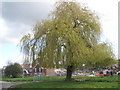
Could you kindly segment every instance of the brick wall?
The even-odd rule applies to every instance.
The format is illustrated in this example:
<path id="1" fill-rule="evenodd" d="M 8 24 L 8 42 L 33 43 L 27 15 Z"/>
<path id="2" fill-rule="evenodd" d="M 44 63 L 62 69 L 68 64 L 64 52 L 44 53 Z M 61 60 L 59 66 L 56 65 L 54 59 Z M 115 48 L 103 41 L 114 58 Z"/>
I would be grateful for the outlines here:
<path id="1" fill-rule="evenodd" d="M 54 71 L 54 69 L 47 68 L 46 71 L 46 75 L 49 76 L 55 76 L 56 75 Z"/>

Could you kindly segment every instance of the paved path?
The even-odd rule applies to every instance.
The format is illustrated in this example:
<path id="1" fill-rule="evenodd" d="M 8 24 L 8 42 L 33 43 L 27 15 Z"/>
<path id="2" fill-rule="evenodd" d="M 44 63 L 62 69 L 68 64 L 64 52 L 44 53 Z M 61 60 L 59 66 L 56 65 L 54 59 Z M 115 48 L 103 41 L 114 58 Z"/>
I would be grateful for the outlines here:
<path id="1" fill-rule="evenodd" d="M 10 82 L 0 81 L 0 85 L 2 85 L 2 88 L 6 88 L 2 90 L 7 90 L 7 88 L 10 88 L 12 86 L 25 83 L 31 83 L 29 82 Z"/>

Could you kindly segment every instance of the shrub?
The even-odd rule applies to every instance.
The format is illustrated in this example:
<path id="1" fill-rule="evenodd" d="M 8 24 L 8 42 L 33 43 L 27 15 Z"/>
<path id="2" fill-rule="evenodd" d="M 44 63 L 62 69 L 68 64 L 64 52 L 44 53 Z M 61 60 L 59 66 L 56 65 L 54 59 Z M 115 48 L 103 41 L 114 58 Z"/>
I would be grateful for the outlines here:
<path id="1" fill-rule="evenodd" d="M 23 70 L 20 64 L 16 63 L 12 64 L 11 64 L 7 66 L 4 72 L 4 73 L 6 77 L 10 77 L 14 78 L 21 77 L 23 74 Z"/>

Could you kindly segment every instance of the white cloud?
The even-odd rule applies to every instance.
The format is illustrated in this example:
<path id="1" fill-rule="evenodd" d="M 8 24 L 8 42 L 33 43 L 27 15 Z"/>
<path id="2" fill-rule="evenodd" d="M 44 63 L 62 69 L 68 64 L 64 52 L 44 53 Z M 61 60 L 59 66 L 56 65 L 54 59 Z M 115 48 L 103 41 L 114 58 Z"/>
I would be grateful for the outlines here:
<path id="1" fill-rule="evenodd" d="M 59 1 L 57 0 L 4 0 L 4 2 L 43 2 L 52 4 L 56 1 Z"/>
<path id="2" fill-rule="evenodd" d="M 0 18 L 0 38 L 3 38 L 6 34 L 7 36 L 8 29 L 5 25 L 5 23 L 4 19 Z"/>
<path id="3" fill-rule="evenodd" d="M 30 25 L 28 25 L 20 23 L 12 23 L 14 22 L 9 23 L 4 20 L 5 19 L 0 19 L 0 44 L 5 44 L 6 43 L 10 44 L 8 43 L 17 44 L 18 44 L 20 39 L 22 36 L 23 35 L 29 32 L 32 28 Z"/>

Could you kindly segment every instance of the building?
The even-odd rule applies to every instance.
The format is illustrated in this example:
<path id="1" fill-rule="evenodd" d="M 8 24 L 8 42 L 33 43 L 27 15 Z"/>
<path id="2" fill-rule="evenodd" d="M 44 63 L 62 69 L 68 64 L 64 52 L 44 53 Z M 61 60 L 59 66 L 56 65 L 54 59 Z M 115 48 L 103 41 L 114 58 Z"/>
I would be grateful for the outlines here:
<path id="1" fill-rule="evenodd" d="M 29 64 L 24 64 L 22 65 L 24 73 L 24 76 L 34 76 L 38 75 L 47 76 L 55 76 L 55 74 L 56 76 L 55 69 L 51 68 L 52 69 L 48 68 L 41 68 L 39 64 L 38 63 L 34 66 L 33 66 Z"/>

